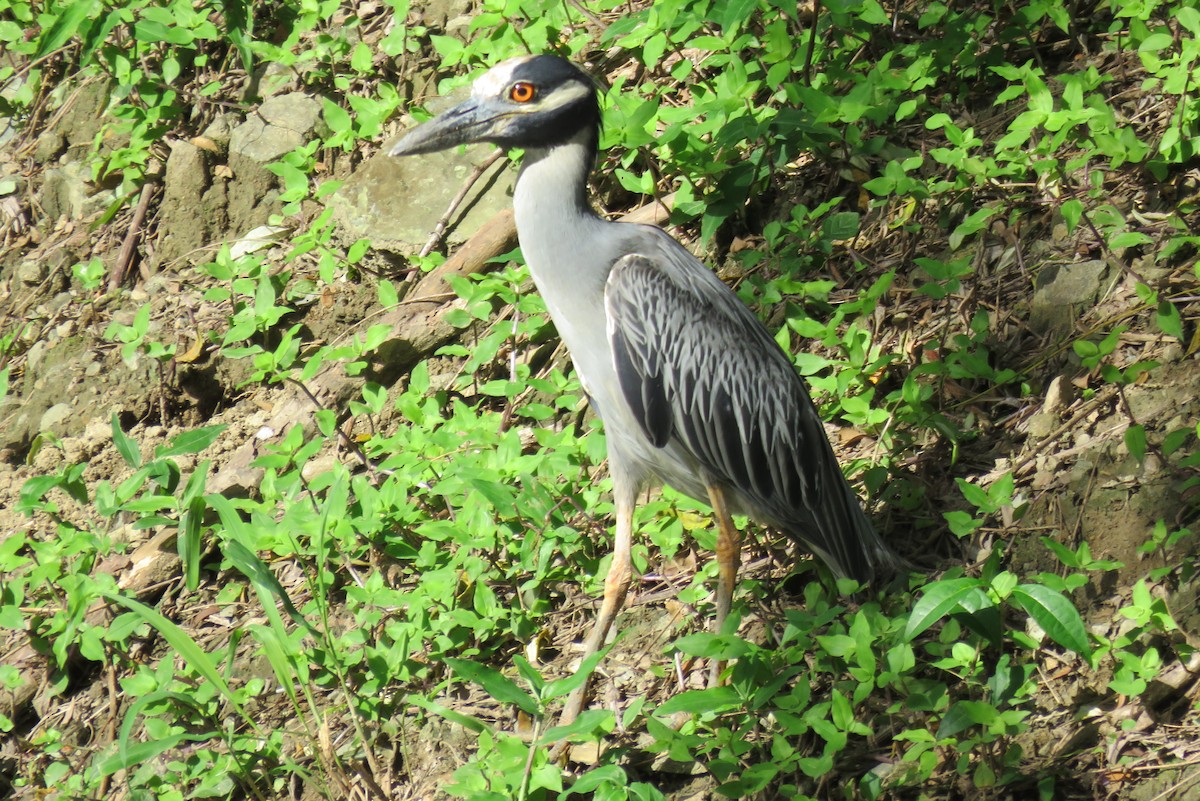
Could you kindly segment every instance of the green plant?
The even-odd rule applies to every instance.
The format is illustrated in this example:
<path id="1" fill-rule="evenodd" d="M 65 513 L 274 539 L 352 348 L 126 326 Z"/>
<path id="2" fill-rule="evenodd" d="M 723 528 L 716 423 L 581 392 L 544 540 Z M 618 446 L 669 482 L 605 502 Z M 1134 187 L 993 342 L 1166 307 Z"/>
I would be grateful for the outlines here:
<path id="1" fill-rule="evenodd" d="M 136 312 L 129 326 L 115 321 L 109 324 L 104 333 L 105 338 L 111 341 L 118 340 L 123 343 L 121 350 L 122 360 L 130 367 L 136 366 L 138 355 L 143 354 L 161 364 L 173 358 L 175 354 L 175 346 L 162 343 L 148 338 L 152 310 L 150 304 L 144 304 Z"/>
<path id="2" fill-rule="evenodd" d="M 100 287 L 106 271 L 102 261 L 98 258 L 94 258 L 88 261 L 76 263 L 72 267 L 72 275 L 85 291 L 94 291 Z"/>
<path id="3" fill-rule="evenodd" d="M 833 782 L 864 797 L 1096 794 L 1068 755 L 1037 756 L 1026 745 L 1056 689 L 1047 662 L 1064 664 L 1096 695 L 1141 695 L 1168 665 L 1191 656 L 1162 599 L 1194 573 L 1189 519 L 1155 525 L 1140 550 L 1173 558 L 1132 589 L 1112 631 L 1085 617 L 1092 585 L 1122 566 L 1045 537 L 1061 568 L 1027 576 L 997 548 L 983 565 L 840 597 L 817 570 L 767 544 L 756 561 L 793 568 L 802 599 L 780 590 L 781 570 L 749 571 L 734 614 L 754 624 L 717 633 L 699 632 L 713 568 L 701 565 L 675 598 L 688 612 L 666 654 L 647 653 L 646 685 L 565 733 L 551 728 L 558 701 L 577 678 L 553 674 L 545 639 L 572 584 L 598 595 L 609 515 L 603 430 L 583 414 L 585 394 L 570 370 L 550 363 L 553 331 L 519 265 L 453 282 L 462 337 L 422 362 L 396 387 L 371 382 L 261 447 L 254 466 L 263 476 L 248 498 L 214 494 L 206 462 L 190 463 L 215 430 L 184 433 L 147 454 L 113 421 L 113 447 L 126 474 L 94 482 L 88 464 L 59 464 L 26 481 L 17 502 L 30 523 L 0 540 L 0 623 L 48 657 L 48 694 L 69 693 L 100 665 L 118 680 L 119 736 L 95 752 L 80 749 L 65 727 L 0 716 L 0 728 L 26 743 L 18 789 L 96 797 L 121 775 L 128 794 L 168 798 L 279 795 L 299 779 L 331 798 L 369 772 L 379 777 L 430 716 L 476 732 L 479 746 L 446 789 L 464 798 L 663 799 L 655 759 L 701 764 L 728 797 L 826 797 Z M 170 139 L 196 136 L 218 112 L 237 113 L 284 80 L 319 95 L 328 131 L 272 165 L 283 192 L 281 247 L 218 252 L 196 277 L 226 317 L 210 335 L 223 357 L 247 360 L 246 383 L 305 385 L 332 361 L 358 373 L 389 333 L 375 326 L 330 343 L 311 343 L 304 317 L 312 300 L 341 282 L 360 282 L 369 242 L 340 243 L 327 201 L 361 142 L 378 136 L 416 55 L 439 54 L 442 91 L 514 53 L 556 49 L 612 70 L 598 197 L 611 212 L 674 190 L 675 217 L 793 355 L 825 417 L 845 425 L 884 525 L 924 541 L 940 532 L 1025 538 L 1027 472 L 983 482 L 970 473 L 998 442 L 987 429 L 1030 409 L 1045 365 L 1012 356 L 1023 326 L 1013 287 L 1043 265 L 1032 233 L 1062 220 L 1062 251 L 1169 277 L 1140 282 L 1123 316 L 1074 335 L 1073 358 L 1117 398 L 1162 369 L 1129 344 L 1147 321 L 1186 350 L 1193 339 L 1196 201 L 1180 176 L 1195 154 L 1196 12 L 1185 2 L 1107 3 L 1085 19 L 1061 2 L 887 7 L 864 1 L 800 10 L 767 3 L 683 0 L 628 6 L 604 0 L 579 6 L 528 0 L 484 0 L 461 42 L 394 2 L 385 33 L 370 10 L 329 2 L 269 6 L 0 1 L 0 113 L 37 133 L 78 76 L 109 80 L 105 126 L 95 140 L 91 174 L 118 195 L 94 229 L 106 234 Z M 634 567 L 645 576 L 692 564 L 713 543 L 706 508 L 667 489 L 641 508 Z M 96 565 L 125 549 L 122 524 L 176 534 L 185 581 L 162 598 L 128 599 Z M 1194 421 L 1163 430 L 1129 416 L 1124 445 L 1145 466 L 1160 454 L 1186 494 L 1200 481 Z M 0 332 L 0 398 L 28 379 L 21 359 L 44 323 L 26 318 Z M 107 333 L 127 358 L 171 359 L 171 347 L 153 341 L 149 309 Z M 564 775 L 542 748 L 559 739 L 607 744 L 589 771 Z M 681 691 L 674 685 L 673 658 L 686 668 L 711 659 L 730 660 L 725 687 Z M 198 607 L 227 619 L 228 638 L 194 638 L 183 621 Z M 1121 194 L 1144 170 L 1155 176 L 1166 211 Z M 498 699 L 483 722 L 457 706 L 465 684 Z M 88 257 L 70 271 L 84 291 L 97 286 L 101 261 Z M 56 455 L 68 437 L 35 440 L 26 464 Z M 890 744 L 886 770 L 865 771 L 861 754 Z M 400 283 L 378 283 L 381 304 L 400 304 Z M 264 698 L 286 726 L 255 725 Z M 102 627 L 88 616 L 102 601 L 120 611 Z M 30 680 L 13 665 L 0 666 L 3 687 Z M 269 668 L 243 679 L 247 653 Z M 156 639 L 185 659 L 154 659 Z M 952 479 L 962 501 L 938 506 Z M 533 742 L 516 734 L 521 719 L 533 720 Z M 352 469 L 330 457 L 358 447 Z M 1158 116 L 1133 101 L 1153 92 Z M 437 253 L 407 266 L 425 270 L 443 258 Z"/>

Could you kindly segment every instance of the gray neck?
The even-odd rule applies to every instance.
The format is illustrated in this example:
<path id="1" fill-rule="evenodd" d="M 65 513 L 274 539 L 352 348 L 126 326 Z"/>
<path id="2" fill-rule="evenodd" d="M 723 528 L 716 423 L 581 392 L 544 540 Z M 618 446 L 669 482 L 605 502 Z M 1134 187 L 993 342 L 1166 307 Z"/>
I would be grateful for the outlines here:
<path id="1" fill-rule="evenodd" d="M 550 148 L 537 148 L 526 151 L 514 193 L 514 210 L 521 246 L 532 275 L 553 311 L 559 292 L 581 293 L 590 290 L 601 294 L 612 261 L 605 252 L 611 245 L 611 238 L 604 236 L 604 229 L 611 224 L 599 217 L 587 201 L 587 182 L 595 157 L 593 132 L 582 131 L 567 142 Z"/>
<path id="2" fill-rule="evenodd" d="M 521 215 L 522 207 L 543 199 L 556 205 L 571 204 L 573 213 L 592 212 L 587 200 L 587 181 L 594 164 L 595 152 L 591 145 L 592 139 L 588 132 L 582 131 L 566 142 L 549 148 L 530 148 L 525 153 L 519 174 L 514 201 L 517 215 Z"/>

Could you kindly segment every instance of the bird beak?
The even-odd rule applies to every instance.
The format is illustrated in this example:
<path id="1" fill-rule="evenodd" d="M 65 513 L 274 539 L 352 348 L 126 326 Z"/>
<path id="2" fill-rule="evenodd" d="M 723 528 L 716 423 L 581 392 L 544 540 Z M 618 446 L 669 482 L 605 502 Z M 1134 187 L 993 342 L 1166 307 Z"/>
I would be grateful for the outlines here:
<path id="1" fill-rule="evenodd" d="M 419 125 L 403 136 L 388 153 L 392 156 L 403 156 L 429 153 L 449 149 L 458 145 L 486 141 L 489 135 L 496 131 L 498 123 L 503 116 L 503 112 L 484 101 L 472 98 L 438 116 Z"/>

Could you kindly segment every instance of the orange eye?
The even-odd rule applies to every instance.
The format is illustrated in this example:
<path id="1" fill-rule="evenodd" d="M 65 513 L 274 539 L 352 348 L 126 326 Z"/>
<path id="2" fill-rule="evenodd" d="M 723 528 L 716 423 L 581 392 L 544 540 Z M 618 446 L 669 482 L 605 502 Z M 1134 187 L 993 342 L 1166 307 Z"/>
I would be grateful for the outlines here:
<path id="1" fill-rule="evenodd" d="M 509 90 L 509 99 L 517 103 L 527 103 L 531 101 L 535 98 L 537 92 L 535 86 L 531 83 L 524 81 L 518 81 L 511 86 Z"/>

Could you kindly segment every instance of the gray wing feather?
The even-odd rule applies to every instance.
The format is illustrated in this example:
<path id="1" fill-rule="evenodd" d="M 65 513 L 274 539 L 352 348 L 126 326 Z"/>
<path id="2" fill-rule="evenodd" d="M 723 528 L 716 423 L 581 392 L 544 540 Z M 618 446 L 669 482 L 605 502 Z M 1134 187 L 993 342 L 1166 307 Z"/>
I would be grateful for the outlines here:
<path id="1" fill-rule="evenodd" d="M 674 438 L 719 482 L 736 490 L 747 513 L 798 537 L 840 574 L 870 580 L 874 564 L 886 551 L 841 472 L 809 394 L 789 360 L 749 309 L 701 263 L 658 229 L 644 229 L 628 249 L 635 252 L 616 261 L 609 275 L 605 297 L 609 337 L 622 393 L 650 442 L 660 449 Z"/>

